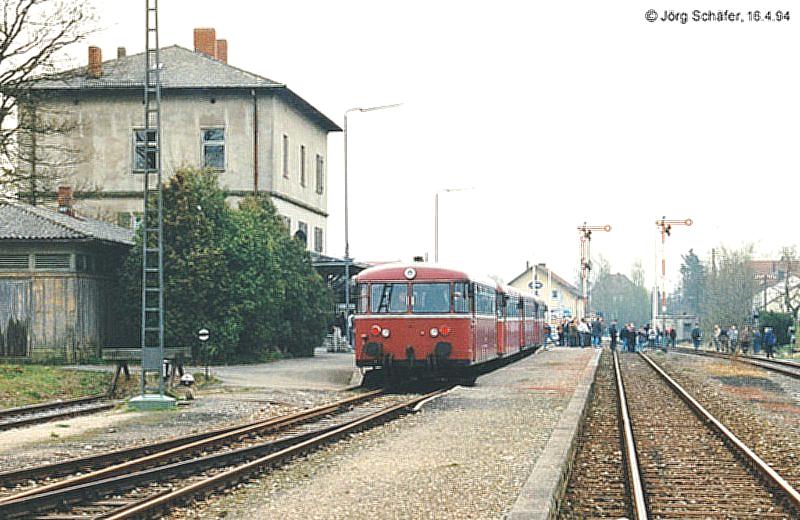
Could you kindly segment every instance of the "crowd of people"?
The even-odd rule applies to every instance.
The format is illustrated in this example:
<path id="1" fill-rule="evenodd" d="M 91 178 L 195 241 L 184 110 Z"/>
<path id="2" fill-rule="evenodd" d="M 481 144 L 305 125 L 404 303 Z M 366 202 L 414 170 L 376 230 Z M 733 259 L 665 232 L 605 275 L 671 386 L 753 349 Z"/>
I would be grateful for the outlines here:
<path id="1" fill-rule="evenodd" d="M 772 327 L 764 327 L 763 332 L 757 328 L 752 329 L 749 325 L 745 325 L 741 330 L 737 329 L 736 325 L 722 326 L 716 324 L 713 328 L 709 344 L 718 352 L 737 353 L 740 351 L 745 354 L 749 353 L 751 346 L 754 354 L 759 354 L 763 348 L 767 357 L 774 357 L 774 350 L 777 344 L 777 337 Z M 695 342 L 695 349 L 699 348 L 699 343 Z"/>
<path id="2" fill-rule="evenodd" d="M 664 328 L 654 327 L 648 323 L 638 327 L 633 323 L 626 323 L 620 326 L 615 319 L 607 326 L 602 316 L 595 318 L 585 318 L 563 319 L 553 328 L 550 324 L 546 324 L 544 330 L 545 337 L 544 344 L 546 350 L 550 345 L 576 347 L 601 347 L 604 335 L 609 337 L 611 350 L 615 350 L 619 344 L 622 351 L 637 352 L 647 348 L 659 348 L 663 349 L 676 348 L 677 338 L 677 331 L 671 325 Z M 736 353 L 740 351 L 746 354 L 751 350 L 758 355 L 763 348 L 767 357 L 774 357 L 774 350 L 777 344 L 777 338 L 772 327 L 764 327 L 763 332 L 746 325 L 740 330 L 734 325 L 723 327 L 715 324 L 709 346 L 720 352 Z M 699 324 L 695 324 L 690 334 L 694 349 L 699 350 L 703 335 Z"/>
<path id="3" fill-rule="evenodd" d="M 609 335 L 611 349 L 616 349 L 619 341 L 625 351 L 634 352 L 647 347 L 654 348 L 675 348 L 677 337 L 677 333 L 672 327 L 668 327 L 663 330 L 658 327 L 652 327 L 648 324 L 638 328 L 631 322 L 620 326 L 615 319 L 607 326 L 603 317 L 585 318 L 564 319 L 557 324 L 554 332 L 550 325 L 545 325 L 545 345 L 546 349 L 550 344 L 561 346 L 580 347 L 600 347 L 605 334 Z"/>

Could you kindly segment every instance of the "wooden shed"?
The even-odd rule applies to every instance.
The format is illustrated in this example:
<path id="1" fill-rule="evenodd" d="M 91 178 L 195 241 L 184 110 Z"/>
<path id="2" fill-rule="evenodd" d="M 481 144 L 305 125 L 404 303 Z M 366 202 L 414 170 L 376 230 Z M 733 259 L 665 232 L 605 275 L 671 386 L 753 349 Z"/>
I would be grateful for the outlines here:
<path id="1" fill-rule="evenodd" d="M 101 347 L 114 337 L 115 272 L 134 242 L 134 232 L 112 224 L 72 214 L 70 205 L 61 205 L 57 211 L 21 203 L 0 200 L 0 360 L 16 360 L 76 362 L 100 357 Z"/>

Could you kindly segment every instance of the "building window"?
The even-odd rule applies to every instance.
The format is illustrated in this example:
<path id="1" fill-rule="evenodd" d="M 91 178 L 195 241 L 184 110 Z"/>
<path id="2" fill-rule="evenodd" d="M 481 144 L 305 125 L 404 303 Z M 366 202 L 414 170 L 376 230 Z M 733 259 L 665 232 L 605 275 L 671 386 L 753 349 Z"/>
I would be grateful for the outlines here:
<path id="1" fill-rule="evenodd" d="M 133 132 L 133 172 L 144 172 L 146 167 L 149 170 L 156 170 L 156 151 L 154 147 L 156 146 L 156 130 L 135 129 Z M 150 146 L 148 150 L 148 142 Z"/>
<path id="2" fill-rule="evenodd" d="M 45 270 L 56 269 L 62 270 L 63 269 L 71 269 L 71 261 L 70 254 L 34 254 L 34 261 L 35 269 Z"/>
<path id="3" fill-rule="evenodd" d="M 322 253 L 324 248 L 323 235 L 323 230 L 318 227 L 314 227 L 314 251 L 318 253 Z"/>
<path id="4" fill-rule="evenodd" d="M 29 270 L 29 261 L 28 254 L 0 254 L 0 270 Z"/>
<path id="5" fill-rule="evenodd" d="M 308 227 L 306 223 L 298 220 L 298 228 L 294 235 L 294 237 L 302 242 L 306 247 L 308 243 Z"/>
<path id="6" fill-rule="evenodd" d="M 286 216 L 280 215 L 280 217 L 282 221 L 286 228 L 287 232 L 291 232 L 291 220 L 290 218 Z"/>
<path id="7" fill-rule="evenodd" d="M 224 129 L 220 128 L 215 128 L 211 129 L 205 129 L 202 131 L 203 141 L 203 167 L 221 171 L 225 170 L 225 152 Z"/>
<path id="8" fill-rule="evenodd" d="M 321 155 L 317 154 L 316 157 L 316 193 L 321 194 L 324 192 L 324 160 Z"/>
<path id="9" fill-rule="evenodd" d="M 304 145 L 300 145 L 300 182 L 301 186 L 306 187 L 306 149 Z"/>
<path id="10" fill-rule="evenodd" d="M 288 135 L 283 135 L 282 147 L 283 177 L 289 179 L 289 139 Z"/>

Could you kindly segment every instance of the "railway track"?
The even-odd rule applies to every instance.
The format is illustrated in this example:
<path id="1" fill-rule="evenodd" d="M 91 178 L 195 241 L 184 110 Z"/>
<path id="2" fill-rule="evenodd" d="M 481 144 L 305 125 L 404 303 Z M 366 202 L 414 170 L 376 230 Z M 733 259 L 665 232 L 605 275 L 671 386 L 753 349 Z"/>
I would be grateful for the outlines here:
<path id="1" fill-rule="evenodd" d="M 191 443 L 185 443 L 132 460 L 55 482 L 24 489 L 0 499 L 0 517 L 53 519 L 74 518 L 137 518 L 159 514 L 171 506 L 234 484 L 247 479 L 267 468 L 282 464 L 294 457 L 354 432 L 385 421 L 407 412 L 412 407 L 445 391 L 436 391 L 411 398 L 374 391 L 326 406 L 271 420 L 271 425 L 250 425 Z"/>
<path id="2" fill-rule="evenodd" d="M 90 396 L 75 399 L 43 403 L 27 406 L 4 409 L 0 410 L 0 431 L 6 430 L 83 415 L 95 413 L 113 408 L 115 403 L 109 402 L 106 396 Z"/>
<path id="3" fill-rule="evenodd" d="M 681 348 L 677 352 L 727 359 L 733 359 L 737 361 L 759 367 L 788 376 L 793 378 L 800 379 L 800 363 L 785 360 L 751 355 L 739 354 L 733 356 L 729 354 L 721 352 L 702 350 L 697 350 L 685 348 Z"/>
<path id="4" fill-rule="evenodd" d="M 797 518 L 800 513 L 800 493 L 750 448 L 714 417 L 693 397 L 645 355 L 625 355 L 620 362 L 615 354 L 616 392 L 609 392 L 608 383 L 598 380 L 596 390 L 616 394 L 617 409 L 612 412 L 614 399 L 604 399 L 603 411 L 620 421 L 616 428 L 604 421 L 606 432 L 579 448 L 570 483 L 589 482 L 588 486 L 568 488 L 561 506 L 562 516 L 570 518 L 585 516 L 597 517 L 668 518 Z M 630 515 L 598 509 L 598 481 L 621 482 L 619 473 L 608 473 L 603 468 L 591 468 L 591 472 L 602 471 L 592 478 L 581 478 L 592 464 L 602 460 L 603 443 L 625 455 L 625 487 Z"/>
<path id="5" fill-rule="evenodd" d="M 581 431 L 571 473 L 560 509 L 559 517 L 580 520 L 599 517 L 614 518 L 631 518 L 631 505 L 628 490 L 627 476 L 624 467 L 622 434 L 617 416 L 619 405 L 612 355 L 603 351 L 585 421 Z"/>

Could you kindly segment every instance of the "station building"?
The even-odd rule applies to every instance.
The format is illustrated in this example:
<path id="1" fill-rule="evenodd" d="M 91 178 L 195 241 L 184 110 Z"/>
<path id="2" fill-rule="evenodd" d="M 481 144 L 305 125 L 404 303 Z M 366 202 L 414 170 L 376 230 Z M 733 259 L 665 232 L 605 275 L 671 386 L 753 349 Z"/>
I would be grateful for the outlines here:
<path id="1" fill-rule="evenodd" d="M 544 301 L 549 310 L 549 321 L 555 322 L 563 318 L 584 317 L 584 306 L 580 290 L 555 273 L 543 263 L 532 266 L 528 263 L 524 272 L 515 277 L 508 285 L 523 291 L 532 292 Z"/>
<path id="2" fill-rule="evenodd" d="M 217 39 L 213 28 L 194 29 L 194 50 L 174 45 L 160 49 L 162 86 L 161 124 L 162 132 L 162 170 L 166 180 L 180 167 L 210 168 L 218 172 L 221 185 L 234 205 L 244 196 L 256 192 L 268 194 L 293 235 L 306 241 L 309 251 L 325 254 L 327 247 L 327 134 L 341 130 L 339 126 L 285 85 L 228 64 L 228 40 Z M 75 188 L 76 210 L 132 229 L 139 223 L 141 209 L 142 171 L 147 163 L 155 164 L 155 153 L 144 148 L 156 135 L 145 135 L 143 97 L 145 53 L 128 56 L 124 48 L 117 49 L 117 58 L 103 62 L 100 48 L 90 46 L 87 66 L 40 80 L 35 87 L 36 110 L 65 117 L 74 124 L 62 145 L 81 151 L 81 159 L 62 173 Z"/>

